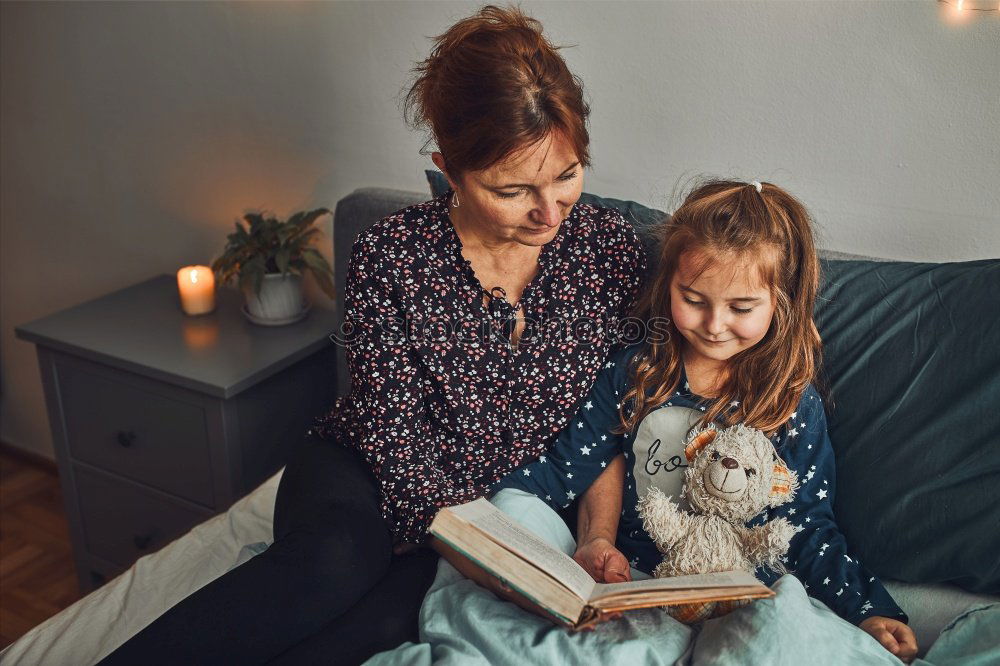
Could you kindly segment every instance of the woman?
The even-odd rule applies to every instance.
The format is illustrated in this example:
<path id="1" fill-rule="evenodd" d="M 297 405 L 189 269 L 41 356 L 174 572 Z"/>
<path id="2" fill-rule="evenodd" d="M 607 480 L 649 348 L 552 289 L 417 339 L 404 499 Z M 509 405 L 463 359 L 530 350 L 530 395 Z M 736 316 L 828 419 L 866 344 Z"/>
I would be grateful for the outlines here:
<path id="1" fill-rule="evenodd" d="M 615 211 L 577 204 L 588 157 L 587 109 L 581 87 L 535 21 L 516 11 L 487 7 L 442 34 L 407 97 L 414 121 L 429 126 L 439 149 L 432 158 L 449 179 L 451 193 L 398 212 L 362 232 L 354 245 L 346 289 L 347 355 L 353 387 L 318 424 L 283 475 L 275 506 L 274 543 L 268 550 L 188 597 L 112 654 L 106 663 L 231 663 L 334 661 L 351 664 L 416 636 L 416 614 L 437 565 L 425 531 L 439 508 L 476 499 L 508 472 L 543 453 L 586 396 L 609 351 L 615 322 L 632 306 L 644 265 L 641 246 L 631 226 Z M 607 525 L 620 509 L 620 495 L 605 503 L 599 482 L 581 503 L 578 559 L 598 577 L 612 581 L 627 576 L 628 565 L 594 525 Z M 481 581 L 506 594 L 494 581 Z"/>

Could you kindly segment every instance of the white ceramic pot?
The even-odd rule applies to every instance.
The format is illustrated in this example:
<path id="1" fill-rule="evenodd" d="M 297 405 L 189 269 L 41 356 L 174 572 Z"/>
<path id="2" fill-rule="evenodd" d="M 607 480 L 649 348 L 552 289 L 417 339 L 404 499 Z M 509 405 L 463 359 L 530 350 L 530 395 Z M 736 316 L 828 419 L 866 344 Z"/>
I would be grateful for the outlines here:
<path id="1" fill-rule="evenodd" d="M 300 275 L 275 273 L 264 275 L 259 295 L 255 295 L 252 289 L 247 289 L 245 293 L 246 308 L 251 320 L 260 320 L 260 323 L 289 323 L 296 320 L 306 310 L 302 287 L 302 279 Z"/>

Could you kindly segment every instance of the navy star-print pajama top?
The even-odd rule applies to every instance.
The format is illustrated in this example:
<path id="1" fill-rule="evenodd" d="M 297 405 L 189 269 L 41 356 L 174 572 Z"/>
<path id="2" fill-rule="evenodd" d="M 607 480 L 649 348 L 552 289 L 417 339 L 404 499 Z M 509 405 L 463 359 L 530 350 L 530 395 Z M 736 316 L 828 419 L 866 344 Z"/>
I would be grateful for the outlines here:
<path id="1" fill-rule="evenodd" d="M 359 450 L 371 467 L 381 489 L 383 514 L 397 541 L 423 542 L 426 529 L 439 508 L 473 500 L 513 469 L 543 454 L 583 402 L 614 344 L 618 324 L 633 305 L 646 264 L 642 246 L 632 226 L 616 211 L 590 205 L 575 205 L 554 238 L 541 249 L 538 273 L 523 292 L 518 317 L 526 319 L 526 327 L 516 349 L 504 335 L 503 313 L 486 308 L 482 294 L 496 285 L 481 285 L 461 252 L 461 243 L 448 216 L 447 195 L 388 216 L 362 232 L 354 244 L 345 292 L 347 326 L 343 334 L 352 387 L 315 426 L 316 434 Z"/>
<path id="2" fill-rule="evenodd" d="M 606 363 L 589 396 L 549 452 L 500 481 L 493 490 L 509 487 L 531 492 L 555 508 L 564 507 L 589 487 L 610 461 L 620 453 L 625 453 L 626 473 L 622 514 L 615 544 L 636 568 L 649 574 L 663 558 L 644 528 L 635 506 L 652 486 L 677 500 L 680 496 L 686 464 L 683 444 L 691 427 L 699 421 L 708 403 L 690 391 L 682 374 L 679 389 L 667 402 L 648 414 L 631 434 L 613 433 L 619 424 L 619 406 L 631 383 L 630 360 L 643 349 L 639 344 L 617 351 Z M 786 567 L 802 581 L 808 593 L 826 604 L 841 617 L 856 624 L 873 615 L 906 620 L 905 615 L 878 580 L 852 556 L 834 518 L 835 457 L 826 428 L 826 418 L 821 398 L 813 386 L 808 386 L 789 422 L 772 437 L 777 453 L 798 476 L 799 488 L 792 501 L 763 513 L 747 523 L 751 527 L 780 516 L 788 519 L 797 529 L 785 559 Z M 754 574 L 768 585 L 779 576 L 762 568 Z"/>

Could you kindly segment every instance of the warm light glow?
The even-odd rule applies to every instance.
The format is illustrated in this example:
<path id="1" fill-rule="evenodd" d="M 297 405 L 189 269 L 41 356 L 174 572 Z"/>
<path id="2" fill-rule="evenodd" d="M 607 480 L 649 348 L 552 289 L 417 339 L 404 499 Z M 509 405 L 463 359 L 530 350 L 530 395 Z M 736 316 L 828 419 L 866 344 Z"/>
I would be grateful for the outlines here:
<path id="1" fill-rule="evenodd" d="M 177 274 L 178 288 L 182 310 L 189 315 L 196 315 L 208 313 L 215 309 L 215 285 L 214 276 L 210 268 L 206 266 L 187 266 L 180 269 Z"/>
<path id="2" fill-rule="evenodd" d="M 957 11 L 961 11 L 963 10 L 964 0 L 957 0 L 957 4 L 956 5 Z"/>
<path id="3" fill-rule="evenodd" d="M 185 344 L 191 351 L 209 350 L 213 349 L 218 341 L 219 335 L 219 324 L 216 317 L 206 318 L 185 318 L 182 323 L 182 333 Z"/>

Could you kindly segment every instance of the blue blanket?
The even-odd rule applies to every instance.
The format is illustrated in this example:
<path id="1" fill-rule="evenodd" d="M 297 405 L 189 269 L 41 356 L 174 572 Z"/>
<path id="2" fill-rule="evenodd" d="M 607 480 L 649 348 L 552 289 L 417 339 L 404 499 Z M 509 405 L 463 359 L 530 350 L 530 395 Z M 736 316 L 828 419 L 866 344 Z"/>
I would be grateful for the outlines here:
<path id="1" fill-rule="evenodd" d="M 620 619 L 600 625 L 592 632 L 573 634 L 500 599 L 464 577 L 442 559 L 436 578 L 425 599 L 420 614 L 420 644 L 407 643 L 392 651 L 380 653 L 367 662 L 371 666 L 445 664 L 460 665 L 622 663 L 653 666 L 671 664 L 814 664 L 819 654 L 823 663 L 864 664 L 901 664 L 873 638 L 837 616 L 819 601 L 811 599 L 795 576 L 784 576 L 773 585 L 776 597 L 755 602 L 728 615 L 691 627 L 680 624 L 658 608 L 628 612 Z M 561 518 L 534 496 L 518 490 L 503 490 L 492 501 L 526 527 L 571 555 L 576 546 Z"/>
<path id="2" fill-rule="evenodd" d="M 409 643 L 369 659 L 369 665 L 479 664 L 527 666 L 533 664 L 627 663 L 635 666 L 669 664 L 769 664 L 901 664 L 866 633 L 839 618 L 823 604 L 809 597 L 794 576 L 782 576 L 773 586 L 775 598 L 762 600 L 696 627 L 681 625 L 657 608 L 626 613 L 622 619 L 602 624 L 593 632 L 573 634 L 500 599 L 464 577 L 442 560 L 435 580 L 424 601 L 420 616 L 420 644 Z M 994 603 L 967 610 L 944 629 L 924 658 L 915 661 L 913 666 L 1000 666 L 1000 604 Z M 535 497 L 516 490 L 504 490 L 492 500 L 501 509 L 569 554 L 576 547 L 563 521 Z M 264 551 L 267 543 L 245 545 L 238 563 Z"/>

